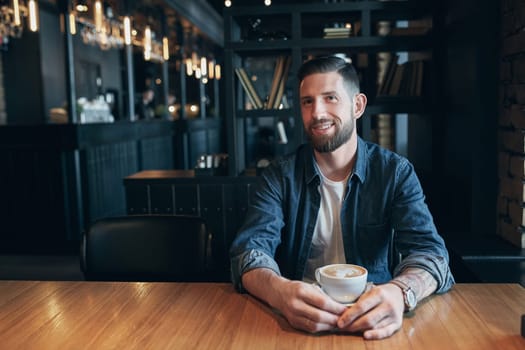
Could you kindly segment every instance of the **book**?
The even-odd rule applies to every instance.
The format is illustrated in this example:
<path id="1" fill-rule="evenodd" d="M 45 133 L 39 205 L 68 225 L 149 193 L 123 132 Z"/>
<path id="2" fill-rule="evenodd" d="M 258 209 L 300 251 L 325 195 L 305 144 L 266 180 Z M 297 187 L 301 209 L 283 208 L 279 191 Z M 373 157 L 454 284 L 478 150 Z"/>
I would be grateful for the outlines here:
<path id="1" fill-rule="evenodd" d="M 385 69 L 385 73 L 382 82 L 378 88 L 378 95 L 388 95 L 394 74 L 396 70 L 398 59 L 398 55 L 392 55 L 391 54 L 389 62 L 388 60 L 388 65 Z"/>
<path id="2" fill-rule="evenodd" d="M 272 109 L 275 103 L 275 101 L 280 82 L 284 68 L 285 61 L 285 57 L 280 55 L 277 59 L 271 86 L 270 91 L 268 95 L 268 99 L 266 107 L 268 109 Z"/>
<path id="3" fill-rule="evenodd" d="M 426 27 L 397 27 L 391 29 L 389 35 L 394 36 L 418 36 L 427 34 L 429 32 L 430 28 Z"/>
<path id="4" fill-rule="evenodd" d="M 244 69 L 241 67 L 235 69 L 235 72 L 238 77 L 245 92 L 255 109 L 259 109 L 263 108 L 263 104 L 248 76 Z"/>
<path id="5" fill-rule="evenodd" d="M 388 93 L 388 95 L 398 95 L 400 91 L 401 83 L 403 76 L 403 72 L 405 68 L 405 64 L 401 64 L 401 65 L 397 64 L 395 68 L 394 76 L 393 76 L 392 80 Z"/>
<path id="6" fill-rule="evenodd" d="M 383 81 L 379 84 L 377 92 L 378 96 L 421 96 L 423 92 L 423 86 L 424 68 L 425 60 L 419 60 L 409 61 L 402 64 L 397 63 L 398 56 L 393 56 L 389 63 L 386 73 L 384 74 Z"/>
<path id="7" fill-rule="evenodd" d="M 292 59 L 289 55 L 288 57 L 285 58 L 284 66 L 280 79 L 277 92 L 276 95 L 273 106 L 268 106 L 271 108 L 278 109 L 281 103 L 282 98 L 284 94 L 285 86 L 287 81 Z"/>

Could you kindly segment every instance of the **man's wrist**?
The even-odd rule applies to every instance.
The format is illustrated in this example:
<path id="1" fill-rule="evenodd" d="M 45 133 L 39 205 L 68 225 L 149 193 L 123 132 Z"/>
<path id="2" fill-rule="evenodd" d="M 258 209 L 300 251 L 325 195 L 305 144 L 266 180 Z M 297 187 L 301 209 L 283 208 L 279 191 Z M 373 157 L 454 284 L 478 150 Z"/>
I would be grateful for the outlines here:
<path id="1" fill-rule="evenodd" d="M 414 310 L 416 308 L 417 304 L 417 297 L 415 292 L 409 285 L 402 281 L 398 279 L 394 279 L 389 282 L 388 283 L 392 284 L 400 288 L 402 292 L 405 309 L 405 312 L 409 312 Z"/>

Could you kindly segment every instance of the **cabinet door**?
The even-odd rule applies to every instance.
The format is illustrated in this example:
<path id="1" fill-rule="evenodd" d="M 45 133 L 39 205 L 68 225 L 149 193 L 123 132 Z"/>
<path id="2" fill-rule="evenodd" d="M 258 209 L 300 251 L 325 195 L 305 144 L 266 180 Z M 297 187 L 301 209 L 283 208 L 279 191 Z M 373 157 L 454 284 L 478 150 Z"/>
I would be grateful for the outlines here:
<path id="1" fill-rule="evenodd" d="M 173 186 L 169 184 L 149 184 L 150 200 L 150 214 L 174 214 L 173 191 Z"/>
<path id="2" fill-rule="evenodd" d="M 198 215 L 198 184 L 174 184 L 174 203 L 175 213 L 181 215 Z"/>
<path id="3" fill-rule="evenodd" d="M 127 208 L 126 209 L 128 215 L 150 214 L 149 205 L 149 186 L 146 184 L 140 184 L 132 185 L 128 184 L 125 188 Z"/>
<path id="4" fill-rule="evenodd" d="M 225 235 L 223 211 L 223 199 L 222 184 L 199 184 L 200 202 L 200 215 L 206 222 L 208 230 L 212 236 L 212 243 L 211 247 L 214 264 L 222 274 L 227 275 L 227 271 L 226 268 L 228 260 L 228 247 L 225 246 L 224 239 Z"/>

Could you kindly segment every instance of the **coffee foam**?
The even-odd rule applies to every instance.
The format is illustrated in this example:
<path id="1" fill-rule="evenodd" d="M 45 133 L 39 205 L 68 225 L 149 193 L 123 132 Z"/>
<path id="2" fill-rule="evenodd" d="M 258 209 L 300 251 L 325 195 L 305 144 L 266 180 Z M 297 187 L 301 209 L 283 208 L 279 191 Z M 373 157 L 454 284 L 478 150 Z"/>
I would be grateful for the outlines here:
<path id="1" fill-rule="evenodd" d="M 351 266 L 345 265 L 341 265 L 343 266 L 333 266 L 323 269 L 323 273 L 331 277 L 342 278 L 349 278 L 359 276 L 364 274 L 365 272 L 362 268 Z"/>

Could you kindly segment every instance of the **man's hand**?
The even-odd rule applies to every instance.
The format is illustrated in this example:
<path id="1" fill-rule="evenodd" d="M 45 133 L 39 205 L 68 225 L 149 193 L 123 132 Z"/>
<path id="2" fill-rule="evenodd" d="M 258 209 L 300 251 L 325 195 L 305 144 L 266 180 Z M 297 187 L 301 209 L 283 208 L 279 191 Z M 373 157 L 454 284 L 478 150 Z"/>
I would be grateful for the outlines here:
<path id="1" fill-rule="evenodd" d="M 398 286 L 391 284 L 386 284 L 375 286 L 363 294 L 354 305 L 347 309 L 339 319 L 337 325 L 340 329 L 351 332 L 363 332 L 364 339 L 382 339 L 390 336 L 396 332 L 402 325 L 404 309 L 404 303 L 402 291 Z"/>
<path id="2" fill-rule="evenodd" d="M 336 329 L 339 318 L 347 308 L 343 305 L 336 302 L 326 295 L 319 287 L 300 281 L 292 281 L 279 276 L 274 272 L 268 269 L 260 268 L 249 271 L 243 275 L 243 285 L 250 293 L 266 302 L 281 312 L 291 325 L 292 327 L 312 333 L 324 331 L 330 331 Z"/>

